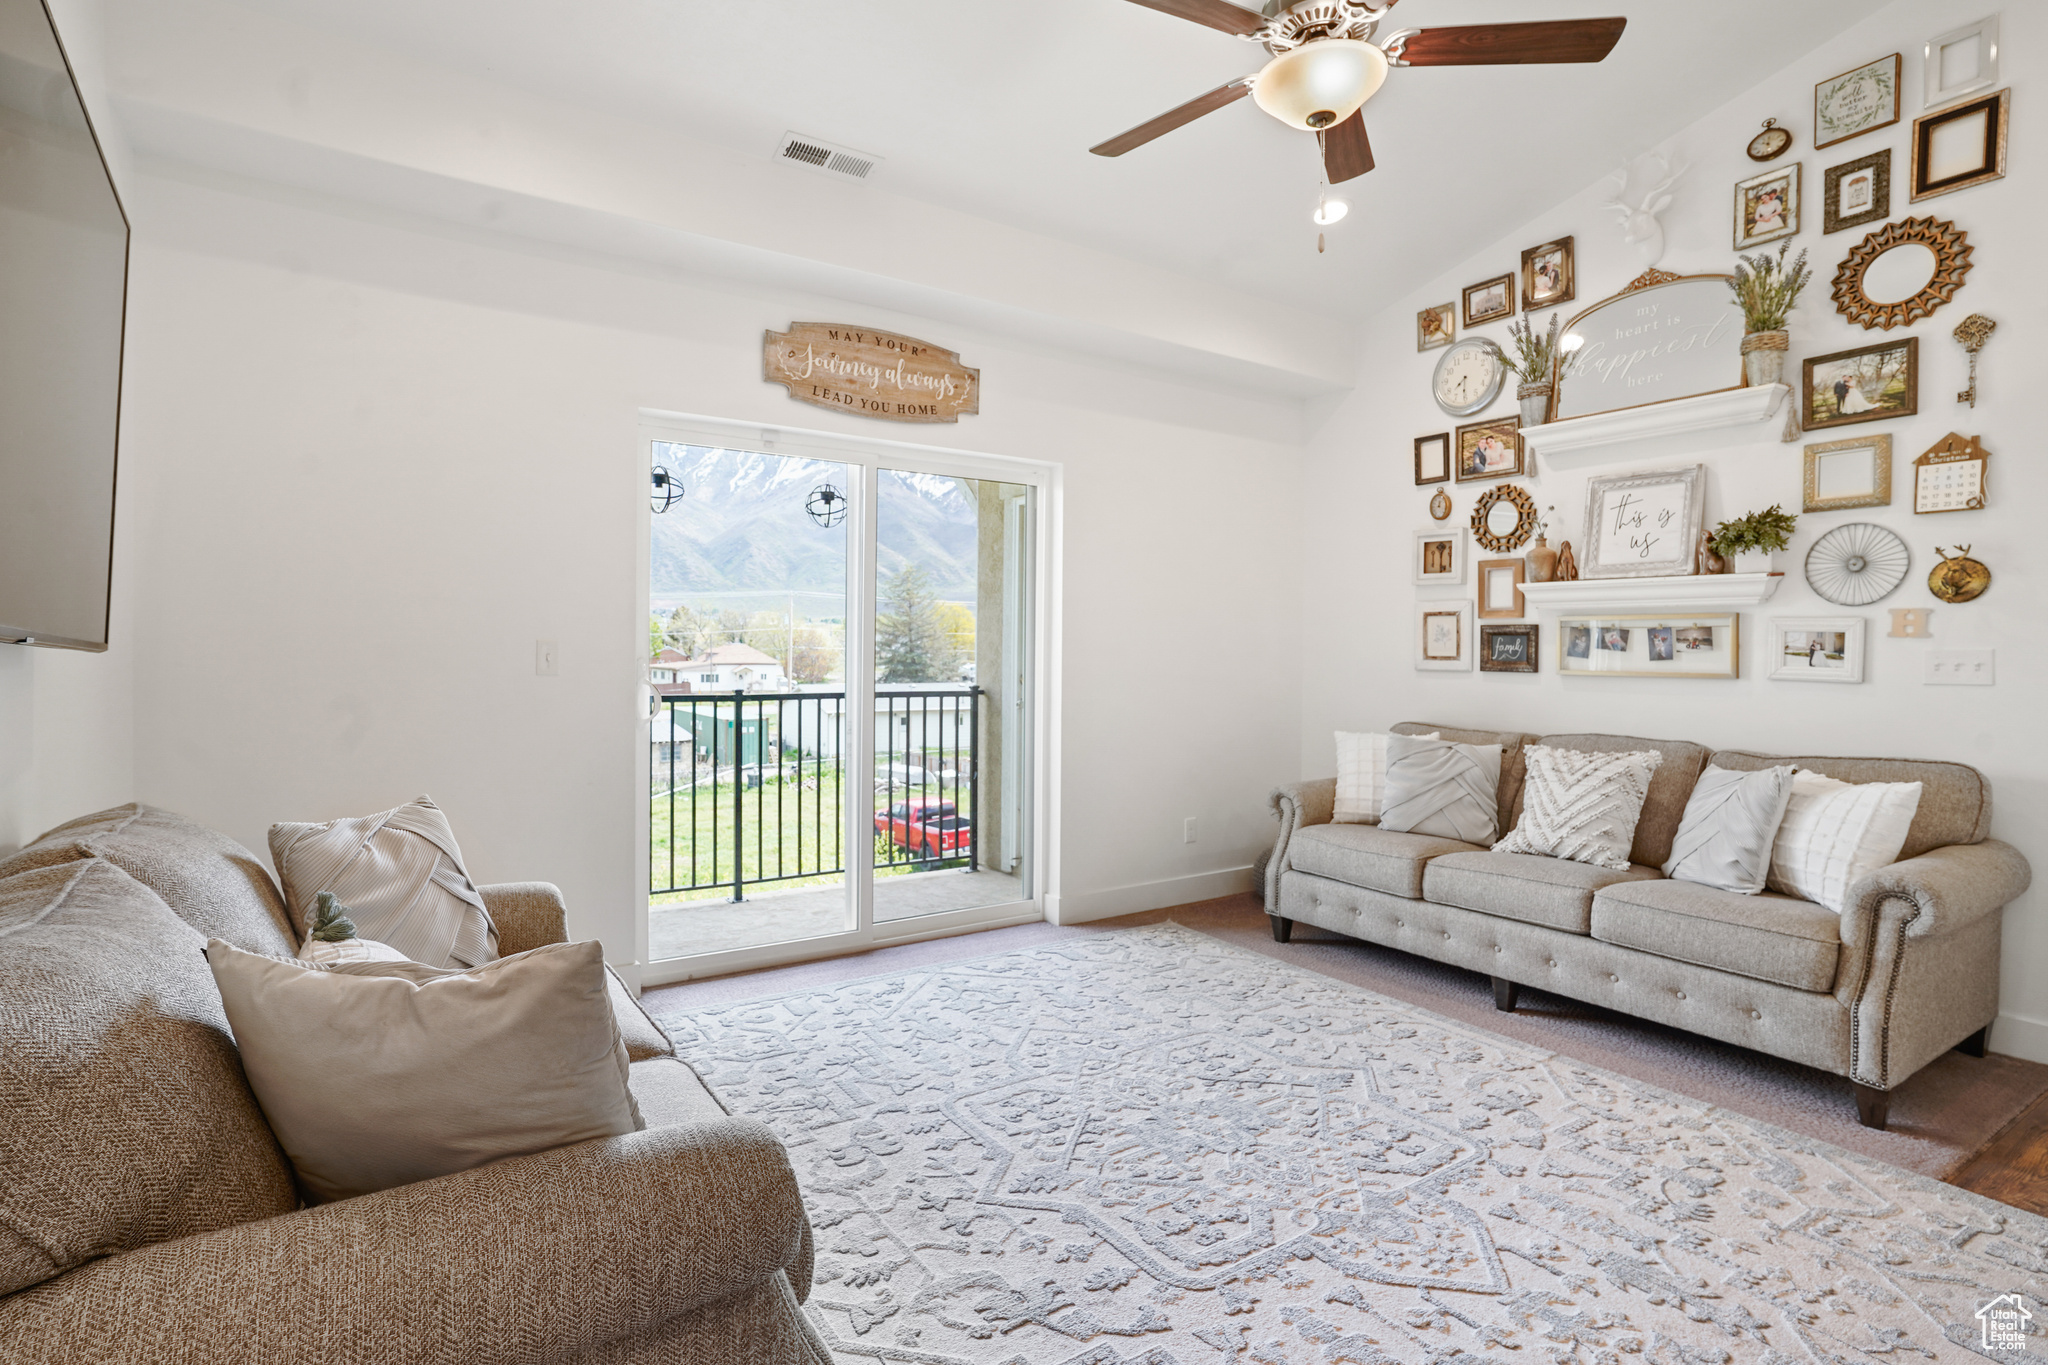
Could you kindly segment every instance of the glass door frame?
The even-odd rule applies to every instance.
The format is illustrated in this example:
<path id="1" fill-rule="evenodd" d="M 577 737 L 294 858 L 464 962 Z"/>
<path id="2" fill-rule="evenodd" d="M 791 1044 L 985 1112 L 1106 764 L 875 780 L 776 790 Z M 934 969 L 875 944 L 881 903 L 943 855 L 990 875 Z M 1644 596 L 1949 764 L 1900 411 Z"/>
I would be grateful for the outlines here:
<path id="1" fill-rule="evenodd" d="M 636 430 L 634 459 L 644 496 L 650 442 L 664 441 L 834 462 L 846 467 L 850 502 L 845 657 L 847 730 L 841 742 L 856 774 L 872 771 L 874 759 L 874 605 L 876 588 L 877 474 L 886 469 L 1031 486 L 1037 507 L 1026 535 L 1032 554 L 1026 581 L 1030 691 L 1025 727 L 1028 822 L 1021 865 L 1028 869 L 1029 899 L 876 924 L 872 856 L 848 859 L 847 880 L 852 927 L 840 933 L 656 961 L 649 960 L 651 845 L 645 829 L 635 832 L 637 880 L 641 897 L 635 921 L 635 954 L 644 988 L 836 956 L 867 949 L 1043 920 L 1057 884 L 1058 640 L 1057 590 L 1061 470 L 1058 464 L 922 444 L 642 408 Z M 871 849 L 875 798 L 872 782 L 850 780 L 840 802 L 847 849 Z M 651 599 L 651 526 L 640 517 L 637 549 L 637 657 L 644 654 Z M 651 738 L 651 692 L 643 665 L 639 672 L 638 767 L 644 768 Z"/>

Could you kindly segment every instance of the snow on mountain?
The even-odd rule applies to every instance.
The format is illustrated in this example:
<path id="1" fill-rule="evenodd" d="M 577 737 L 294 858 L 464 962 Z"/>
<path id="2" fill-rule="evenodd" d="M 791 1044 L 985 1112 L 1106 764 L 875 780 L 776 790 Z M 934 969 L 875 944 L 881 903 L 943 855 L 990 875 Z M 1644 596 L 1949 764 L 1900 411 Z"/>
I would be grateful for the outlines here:
<path id="1" fill-rule="evenodd" d="M 751 452 L 661 444 L 656 457 L 680 478 L 686 496 L 666 513 L 652 518 L 652 587 L 657 596 L 772 590 L 841 593 L 845 585 L 848 525 L 820 528 L 805 511 L 805 500 L 824 482 L 846 490 L 846 470 L 834 463 Z M 942 596 L 970 601 L 974 593 L 978 511 L 966 480 L 885 470 L 878 481 L 878 569 L 884 578 L 909 562 L 925 566 Z"/>

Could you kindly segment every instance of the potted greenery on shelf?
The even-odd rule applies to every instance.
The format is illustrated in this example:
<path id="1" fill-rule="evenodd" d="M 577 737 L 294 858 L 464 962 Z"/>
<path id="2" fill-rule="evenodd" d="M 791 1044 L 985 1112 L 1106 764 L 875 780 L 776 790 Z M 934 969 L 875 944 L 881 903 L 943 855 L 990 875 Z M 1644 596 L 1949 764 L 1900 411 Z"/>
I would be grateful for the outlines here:
<path id="1" fill-rule="evenodd" d="M 1774 504 L 1768 509 L 1718 524 L 1712 537 L 1711 549 L 1725 561 L 1724 572 L 1766 573 L 1775 571 L 1774 554 L 1789 547 L 1797 519 L 1796 515 L 1785 512 L 1780 505 Z"/>
<path id="2" fill-rule="evenodd" d="M 1510 323 L 1511 354 L 1504 356 L 1504 367 L 1520 379 L 1517 395 L 1520 405 L 1520 425 L 1528 428 L 1548 421 L 1555 375 L 1560 327 L 1559 316 L 1553 312 L 1546 335 L 1536 336 L 1527 316 Z"/>
<path id="3" fill-rule="evenodd" d="M 1782 243 L 1775 259 L 1768 251 L 1751 257 L 1738 257 L 1738 264 L 1730 280 L 1731 292 L 1744 313 L 1746 334 L 1741 343 L 1746 385 L 1759 386 L 1781 382 L 1790 338 L 1786 327 L 1789 314 L 1810 278 L 1805 248 L 1787 266 L 1788 241 Z"/>

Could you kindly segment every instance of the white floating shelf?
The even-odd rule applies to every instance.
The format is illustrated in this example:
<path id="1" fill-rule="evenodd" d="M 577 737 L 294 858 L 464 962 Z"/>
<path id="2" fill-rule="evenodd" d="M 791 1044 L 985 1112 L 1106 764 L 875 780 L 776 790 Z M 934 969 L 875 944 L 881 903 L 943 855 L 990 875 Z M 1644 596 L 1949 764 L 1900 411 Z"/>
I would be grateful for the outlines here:
<path id="1" fill-rule="evenodd" d="M 1734 574 L 1585 580 L 1524 584 L 1521 591 L 1531 609 L 1564 610 L 1615 610 L 1645 608 L 1738 608 L 1759 605 L 1773 597 L 1785 576 L 1781 573 L 1738 573 Z"/>
<path id="2" fill-rule="evenodd" d="M 1783 384 L 1733 389 L 1520 428 L 1526 450 L 1553 468 L 1576 468 L 1625 460 L 1637 463 L 1709 449 L 1797 439 L 1798 430 L 1790 421 L 1791 389 Z"/>

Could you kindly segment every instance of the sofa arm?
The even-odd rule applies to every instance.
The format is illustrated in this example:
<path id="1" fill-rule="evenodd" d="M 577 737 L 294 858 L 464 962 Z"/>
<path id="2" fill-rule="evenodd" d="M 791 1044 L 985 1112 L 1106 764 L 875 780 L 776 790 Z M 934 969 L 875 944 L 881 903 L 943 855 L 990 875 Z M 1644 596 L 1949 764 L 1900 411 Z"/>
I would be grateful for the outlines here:
<path id="1" fill-rule="evenodd" d="M 558 887 L 544 882 L 523 882 L 482 886 L 478 889 L 498 930 L 498 951 L 502 957 L 537 947 L 566 941 L 565 903 Z"/>
<path id="2" fill-rule="evenodd" d="M 1287 853 L 1288 845 L 1295 831 L 1305 826 L 1330 823 L 1334 814 L 1336 778 L 1328 778 L 1292 784 L 1273 789 L 1269 795 L 1269 809 L 1281 826 L 1267 870 L 1264 890 L 1265 908 L 1270 915 L 1278 912 L 1278 885 L 1281 874 L 1288 869 Z"/>
<path id="3" fill-rule="evenodd" d="M 764 1125 L 729 1117 L 586 1142 L 235 1227 L 164 1242 L 98 1260 L 0 1300 L 0 1335 L 11 1363 L 177 1362 L 181 1365 L 306 1365 L 554 1362 L 595 1356 L 609 1342 L 661 1329 L 662 1324 L 797 1265 L 808 1219 L 783 1146 Z"/>
<path id="4" fill-rule="evenodd" d="M 1842 927 L 1843 942 L 1853 948 L 1865 943 L 1880 921 L 1882 909 L 1889 900 L 1910 903 L 1904 930 L 1909 939 L 1947 936 L 2002 908 L 2028 890 L 2031 879 L 2030 864 L 2016 848 L 2001 841 L 1989 840 L 1975 845 L 1953 845 L 1889 865 L 1861 879 L 1850 890 Z"/>

